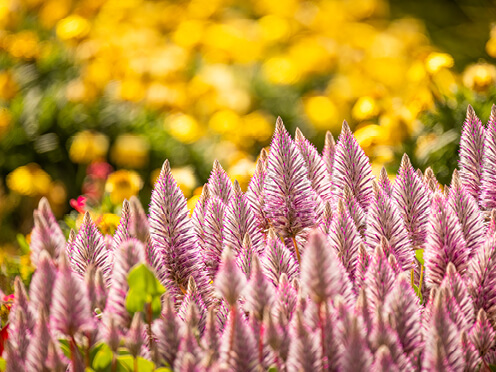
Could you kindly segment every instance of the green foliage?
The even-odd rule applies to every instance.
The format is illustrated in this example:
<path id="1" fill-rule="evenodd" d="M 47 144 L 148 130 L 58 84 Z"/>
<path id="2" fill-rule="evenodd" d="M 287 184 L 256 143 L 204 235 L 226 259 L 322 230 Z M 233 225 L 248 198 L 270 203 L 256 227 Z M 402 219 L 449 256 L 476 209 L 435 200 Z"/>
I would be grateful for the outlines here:
<path id="1" fill-rule="evenodd" d="M 165 292 L 165 288 L 160 283 L 151 270 L 144 264 L 140 264 L 132 269 L 128 276 L 129 291 L 126 298 L 126 309 L 131 313 L 144 311 L 146 303 L 150 305 L 154 318 L 160 316 L 161 306 L 161 297 Z"/>
<path id="2" fill-rule="evenodd" d="M 424 264 L 424 260 L 423 256 L 424 252 L 424 249 L 417 249 L 415 252 L 416 257 L 419 262 L 423 267 Z"/>

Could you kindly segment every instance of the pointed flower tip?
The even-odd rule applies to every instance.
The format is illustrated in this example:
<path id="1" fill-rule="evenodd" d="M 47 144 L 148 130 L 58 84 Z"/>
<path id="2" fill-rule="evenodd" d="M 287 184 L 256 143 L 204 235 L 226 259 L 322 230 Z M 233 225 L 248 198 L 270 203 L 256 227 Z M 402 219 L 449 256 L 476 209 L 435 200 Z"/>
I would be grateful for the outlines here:
<path id="1" fill-rule="evenodd" d="M 297 141 L 301 141 L 305 139 L 304 135 L 303 134 L 299 128 L 297 126 L 295 133 L 295 140 Z"/>
<path id="2" fill-rule="evenodd" d="M 129 213 L 130 209 L 130 203 L 128 199 L 124 199 L 123 201 L 122 210 L 122 214 Z"/>
<path id="3" fill-rule="evenodd" d="M 335 140 L 331 132 L 329 131 L 327 131 L 325 137 L 325 146 L 332 148 L 336 145 Z"/>
<path id="4" fill-rule="evenodd" d="M 472 121 L 472 120 L 476 119 L 476 114 L 472 106 L 469 104 L 467 108 L 467 110 L 466 117 L 468 121 Z"/>
<path id="5" fill-rule="evenodd" d="M 251 246 L 252 244 L 250 236 L 248 232 L 244 235 L 243 242 L 243 246 L 246 247 Z"/>
<path id="6" fill-rule="evenodd" d="M 163 176 L 168 175 L 171 171 L 170 164 L 168 159 L 166 159 L 163 164 L 161 170 L 161 176 Z"/>
<path id="7" fill-rule="evenodd" d="M 284 125 L 283 122 L 282 118 L 279 116 L 278 115 L 276 122 L 275 130 L 275 134 L 281 134 L 285 132 L 286 130 Z"/>
<path id="8" fill-rule="evenodd" d="M 241 187 L 238 181 L 239 180 L 234 180 L 234 191 L 235 195 L 242 195 L 242 192 Z"/>
<path id="9" fill-rule="evenodd" d="M 348 134 L 352 134 L 351 130 L 349 126 L 349 125 L 345 119 L 342 124 L 342 129 L 341 133 L 344 134 L 344 133 Z"/>
<path id="10" fill-rule="evenodd" d="M 223 169 L 220 163 L 216 158 L 213 163 L 213 172 L 215 172 L 222 171 Z"/>
<path id="11" fill-rule="evenodd" d="M 496 123 L 496 104 L 493 104 L 491 110 L 490 116 L 488 122 L 491 123 Z"/>
<path id="12" fill-rule="evenodd" d="M 44 195 L 40 200 L 38 206 L 39 210 L 42 211 L 50 211 L 51 209 L 48 200 Z"/>
<path id="13" fill-rule="evenodd" d="M 338 214 L 340 214 L 344 213 L 345 209 L 344 201 L 341 199 L 338 200 L 337 210 Z"/>
<path id="14" fill-rule="evenodd" d="M 86 226 L 92 223 L 91 215 L 90 215 L 89 211 L 86 211 L 83 219 L 83 225 Z"/>
<path id="15" fill-rule="evenodd" d="M 411 165 L 410 159 L 406 153 L 405 152 L 402 158 L 400 167 L 403 168 L 410 167 Z"/>
<path id="16" fill-rule="evenodd" d="M 487 320 L 487 315 L 485 311 L 481 308 L 478 313 L 477 316 L 477 322 L 479 322 L 481 324 L 485 323 Z"/>
<path id="17" fill-rule="evenodd" d="M 268 156 L 268 153 L 266 149 L 264 148 L 263 147 L 260 153 L 259 158 L 262 162 L 267 160 Z"/>
<path id="18" fill-rule="evenodd" d="M 449 262 L 446 269 L 446 274 L 449 275 L 453 275 L 458 272 L 457 271 L 456 268 L 452 262 Z"/>
<path id="19" fill-rule="evenodd" d="M 452 177 L 451 187 L 453 187 L 457 188 L 461 187 L 461 182 L 458 170 L 456 168 L 453 172 Z"/>

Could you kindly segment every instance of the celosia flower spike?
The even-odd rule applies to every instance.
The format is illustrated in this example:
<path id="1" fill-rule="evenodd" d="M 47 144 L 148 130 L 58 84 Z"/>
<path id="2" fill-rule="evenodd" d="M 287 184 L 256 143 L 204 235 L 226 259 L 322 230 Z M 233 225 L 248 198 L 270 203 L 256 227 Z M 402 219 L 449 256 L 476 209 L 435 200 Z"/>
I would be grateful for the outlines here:
<path id="1" fill-rule="evenodd" d="M 6 340 L 5 351 L 5 358 L 7 362 L 7 371 L 11 372 L 24 371 L 25 369 L 25 362 L 29 345 L 31 338 L 31 332 L 29 329 L 24 315 L 22 309 L 17 308 L 15 309 L 11 309 L 9 316 L 9 325 L 10 323 L 8 339 Z"/>
<path id="2" fill-rule="evenodd" d="M 63 233 L 55 218 L 46 198 L 42 197 L 39 202 L 38 209 L 34 211 L 34 221 L 35 225 L 31 234 L 31 243 L 30 247 L 31 251 L 31 259 L 34 265 L 38 265 L 38 258 L 41 251 L 46 250 L 53 259 L 57 259 L 59 255 L 64 249 L 66 245 L 66 241 Z"/>
<path id="3" fill-rule="evenodd" d="M 26 358 L 26 370 L 34 372 L 43 372 L 49 369 L 45 366 L 45 362 L 48 355 L 48 346 L 51 339 L 48 323 L 48 317 L 44 309 L 41 308 L 31 341 L 27 349 Z"/>
<path id="4" fill-rule="evenodd" d="M 315 207 L 311 185 L 306 175 L 307 170 L 303 159 L 279 117 L 276 122 L 276 127 L 270 149 L 264 186 L 265 201 L 264 210 L 272 225 L 283 238 L 290 237 L 294 238 L 304 229 L 315 224 Z"/>
<path id="5" fill-rule="evenodd" d="M 260 253 L 263 249 L 263 238 L 256 223 L 255 216 L 246 197 L 243 193 L 237 180 L 234 182 L 233 193 L 226 210 L 224 225 L 224 244 L 228 244 L 233 248 L 237 256 L 241 252 L 243 241 L 245 234 L 249 233 L 254 250 Z"/>
<path id="6" fill-rule="evenodd" d="M 225 212 L 226 206 L 218 196 L 212 196 L 207 203 L 205 210 L 205 214 L 203 224 L 203 239 L 202 254 L 207 273 L 212 280 L 216 275 L 221 258 L 224 245 L 224 230 Z"/>
<path id="7" fill-rule="evenodd" d="M 206 318 L 207 310 L 201 296 L 200 295 L 197 286 L 192 276 L 188 283 L 188 288 L 179 308 L 178 313 L 179 318 L 186 322 L 187 320 L 188 312 L 192 310 L 190 308 L 193 304 L 195 308 L 195 313 L 197 318 L 195 321 L 195 328 L 197 328 L 196 332 L 200 331 L 201 334 L 205 327 Z"/>
<path id="8" fill-rule="evenodd" d="M 433 199 L 431 206 L 431 213 L 429 219 L 429 225 L 424 254 L 426 281 L 427 286 L 431 288 L 440 284 L 445 274 L 448 263 L 452 262 L 459 273 L 463 276 L 467 268 L 469 255 L 458 220 L 452 212 L 443 196 L 437 193 Z"/>
<path id="9" fill-rule="evenodd" d="M 253 258 L 257 255 L 252 246 L 251 240 L 249 234 L 247 233 L 244 238 L 242 248 L 240 253 L 236 258 L 238 265 L 246 276 L 247 280 L 249 280 L 251 275 Z"/>
<path id="10" fill-rule="evenodd" d="M 371 196 L 371 181 L 373 177 L 371 167 L 369 160 L 354 137 L 346 121 L 344 121 L 334 157 L 332 180 L 333 184 L 333 188 L 335 195 L 341 196 L 345 185 L 351 189 L 353 195 L 362 208 L 366 211 L 368 207 Z"/>
<path id="11" fill-rule="evenodd" d="M 141 349 L 145 342 L 143 336 L 145 331 L 141 312 L 136 312 L 133 317 L 130 327 L 126 335 L 125 341 L 125 345 L 131 355 L 136 359 L 141 353 Z"/>
<path id="12" fill-rule="evenodd" d="M 475 200 L 479 200 L 480 188 L 485 142 L 485 131 L 484 127 L 470 104 L 467 109 L 467 113 L 462 132 L 460 142 L 460 159 L 459 163 L 460 171 L 460 177 L 463 184 L 467 187 L 467 191 L 473 196 Z"/>
<path id="13" fill-rule="evenodd" d="M 192 215 L 191 220 L 197 237 L 199 241 L 200 247 L 204 248 L 204 221 L 206 213 L 207 202 L 208 202 L 210 198 L 210 194 L 208 184 L 206 184 L 202 187 L 202 191 L 195 205 Z"/>
<path id="14" fill-rule="evenodd" d="M 332 196 L 332 187 L 324 161 L 315 148 L 304 136 L 298 127 L 295 134 L 295 142 L 298 148 L 308 170 L 308 177 L 315 192 L 325 201 L 330 201 Z"/>
<path id="15" fill-rule="evenodd" d="M 393 185 L 385 168 L 383 167 L 382 166 L 380 173 L 378 181 L 378 184 L 385 193 L 390 197 L 392 197 L 393 193 Z"/>
<path id="16" fill-rule="evenodd" d="M 369 264 L 370 259 L 369 254 L 366 247 L 364 243 L 360 243 L 359 247 L 356 264 L 355 273 L 355 279 L 354 283 L 356 288 L 364 288 L 364 283 L 365 277 Z"/>
<path id="17" fill-rule="evenodd" d="M 112 244 L 112 250 L 116 249 L 126 240 L 131 239 L 130 224 L 131 214 L 129 201 L 125 199 L 123 202 L 120 221 L 118 226 L 113 237 Z"/>
<path id="18" fill-rule="evenodd" d="M 93 319 L 90 312 L 89 303 L 85 286 L 81 280 L 74 275 L 69 265 L 68 260 L 65 254 L 61 254 L 58 267 L 59 269 L 53 291 L 53 298 L 51 307 L 50 326 L 51 330 L 56 330 L 67 336 L 73 336 L 80 331 L 93 330 Z"/>
<path id="19" fill-rule="evenodd" d="M 365 277 L 364 284 L 368 298 L 370 302 L 371 311 L 374 311 L 377 306 L 384 303 L 387 296 L 391 291 L 394 285 L 396 276 L 389 264 L 385 253 L 380 245 L 378 245 L 375 250 L 374 254 L 371 258 L 368 270 Z"/>
<path id="20" fill-rule="evenodd" d="M 377 350 L 374 355 L 374 362 L 371 367 L 371 371 L 378 372 L 401 371 L 400 367 L 395 363 L 391 355 L 390 351 L 386 345 L 381 345 Z"/>
<path id="21" fill-rule="evenodd" d="M 222 261 L 215 279 L 214 285 L 217 291 L 227 302 L 231 307 L 235 305 L 246 283 L 246 278 L 237 265 L 235 259 L 233 252 L 228 245 L 223 252 Z"/>
<path id="22" fill-rule="evenodd" d="M 323 147 L 322 157 L 327 169 L 328 174 L 328 178 L 332 181 L 332 177 L 333 169 L 334 159 L 336 148 L 336 143 L 332 134 L 330 131 L 327 131 L 325 136 L 324 149 Z"/>
<path id="23" fill-rule="evenodd" d="M 223 203 L 227 205 L 233 194 L 233 185 L 229 177 L 220 164 L 216 159 L 213 164 L 213 168 L 210 177 L 208 181 L 208 185 L 211 195 L 215 195 L 221 199 Z"/>
<path id="24" fill-rule="evenodd" d="M 71 259 L 72 266 L 75 272 L 83 276 L 90 265 L 94 265 L 100 268 L 107 281 L 110 279 L 110 275 L 111 267 L 108 258 L 109 255 L 105 244 L 105 240 L 92 220 L 89 212 L 86 212 L 81 226 L 73 244 Z"/>
<path id="25" fill-rule="evenodd" d="M 258 256 L 253 256 L 252 269 L 251 277 L 244 292 L 244 296 L 246 301 L 244 305 L 244 310 L 252 313 L 257 320 L 261 322 L 263 320 L 263 316 L 266 309 L 270 309 L 273 301 L 274 301 L 274 288 L 262 271 L 261 265 Z"/>
<path id="26" fill-rule="evenodd" d="M 169 162 L 166 159 L 152 193 L 150 208 L 150 235 L 155 248 L 162 257 L 163 268 L 159 268 L 159 276 L 161 281 L 171 294 L 178 299 L 185 293 L 189 277 L 193 276 L 206 304 L 210 301 L 207 294 L 209 290 L 207 274 L 201 269 L 202 265 L 199 253 L 199 247 L 189 215 L 186 200 L 171 173 Z"/>
<path id="27" fill-rule="evenodd" d="M 129 273 L 134 266 L 139 263 L 144 262 L 144 248 L 141 242 L 135 239 L 131 239 L 120 245 L 116 250 L 114 268 L 112 273 L 111 284 L 106 305 L 104 318 L 108 327 L 109 316 L 111 316 L 117 326 L 122 329 L 127 329 L 130 325 L 131 319 L 130 315 L 125 306 L 126 297 L 129 287 L 127 279 Z"/>
<path id="28" fill-rule="evenodd" d="M 53 284 L 55 281 L 57 270 L 48 252 L 42 251 L 39 257 L 37 269 L 33 275 L 30 285 L 29 295 L 30 299 L 30 307 L 34 314 L 38 313 L 42 308 L 48 315 L 50 311 L 50 306 L 52 299 Z"/>
<path id="29" fill-rule="evenodd" d="M 217 317 L 213 308 L 211 307 L 207 315 L 206 325 L 204 334 L 202 338 L 202 345 L 205 353 L 204 355 L 204 359 L 202 364 L 207 368 L 212 366 L 219 358 L 220 339 L 219 338 L 219 330 L 217 326 Z"/>
<path id="30" fill-rule="evenodd" d="M 367 220 L 366 241 L 372 248 L 379 244 L 382 237 L 387 239 L 391 247 L 391 252 L 396 258 L 402 270 L 411 270 L 414 259 L 414 251 L 403 221 L 398 210 L 396 205 L 382 188 L 373 180 L 374 196 L 370 205 Z"/>
<path id="31" fill-rule="evenodd" d="M 157 347 L 160 358 L 170 365 L 174 365 L 174 363 L 179 346 L 180 340 L 179 329 L 180 331 L 180 322 L 174 310 L 174 306 L 167 292 L 162 298 L 162 310 L 161 317 L 153 323 L 153 333 L 157 339 Z"/>
<path id="32" fill-rule="evenodd" d="M 480 309 L 477 315 L 477 319 L 475 323 L 469 333 L 468 338 L 475 347 L 478 352 L 480 357 L 484 359 L 488 352 L 494 347 L 496 342 L 495 337 L 496 334 L 483 309 Z"/>
<path id="33" fill-rule="evenodd" d="M 431 167 L 427 167 L 424 173 L 423 182 L 430 193 L 432 195 L 438 192 L 440 192 L 440 185 L 436 177 L 434 172 Z"/>
<path id="34" fill-rule="evenodd" d="M 415 249 L 421 248 L 425 240 L 430 201 L 427 195 L 426 188 L 412 166 L 406 153 L 402 159 L 398 174 L 393 187 L 393 196 L 398 204 L 400 213 L 403 219 L 411 241 Z"/>
<path id="35" fill-rule="evenodd" d="M 268 155 L 266 150 L 262 149 L 259 157 L 257 161 L 255 171 L 250 181 L 246 195 L 254 213 L 259 229 L 264 233 L 269 227 L 269 223 L 264 210 L 265 200 L 264 189 L 264 185 L 267 172 L 267 163 Z"/>
<path id="36" fill-rule="evenodd" d="M 330 202 L 326 201 L 324 206 L 324 210 L 320 219 L 319 226 L 320 230 L 327 236 L 330 232 L 333 215 L 332 208 Z"/>
<path id="37" fill-rule="evenodd" d="M 299 310 L 295 315 L 292 328 L 292 337 L 287 365 L 288 365 L 288 370 L 295 371 L 315 371 L 322 370 L 322 360 L 318 343 L 315 341 L 318 339 L 317 335 L 310 330 L 303 322 L 303 315 Z"/>
<path id="38" fill-rule="evenodd" d="M 298 274 L 298 264 L 293 255 L 277 236 L 273 229 L 269 229 L 264 255 L 262 257 L 262 265 L 265 271 L 265 275 L 271 280 L 273 284 L 277 286 L 281 274 L 285 273 L 290 281 Z"/>
<path id="39" fill-rule="evenodd" d="M 362 239 L 365 239 L 366 225 L 366 215 L 363 209 L 360 205 L 356 200 L 351 190 L 348 186 L 345 186 L 342 194 L 341 198 L 353 221 Z"/>
<path id="40" fill-rule="evenodd" d="M 475 319 L 475 314 L 473 300 L 470 294 L 464 279 L 461 276 L 456 270 L 455 266 L 450 262 L 447 267 L 445 276 L 441 284 L 441 288 L 448 288 L 452 295 L 452 299 L 457 305 L 457 317 L 462 318 L 461 324 L 462 322 L 465 328 L 471 326 Z"/>
<path id="41" fill-rule="evenodd" d="M 10 330 L 14 330 L 17 322 L 15 318 L 18 313 L 18 309 L 23 315 L 24 320 L 23 323 L 29 332 L 33 331 L 35 324 L 35 318 L 32 311 L 32 308 L 27 295 L 26 289 L 20 277 L 16 276 L 14 283 L 14 300 L 12 306 L 10 310 L 9 319 L 9 323 L 11 323 Z"/>
<path id="42" fill-rule="evenodd" d="M 483 158 L 480 190 L 480 204 L 483 209 L 488 210 L 496 208 L 496 105 L 493 104 L 487 126 L 486 133 Z"/>
<path id="43" fill-rule="evenodd" d="M 461 227 L 462 233 L 465 239 L 467 248 L 469 252 L 469 258 L 474 255 L 478 247 L 482 244 L 485 233 L 483 219 L 478 207 L 477 202 L 466 190 L 464 186 L 462 186 L 461 181 L 456 170 L 454 170 L 451 187 L 449 193 L 448 202 L 458 218 Z"/>

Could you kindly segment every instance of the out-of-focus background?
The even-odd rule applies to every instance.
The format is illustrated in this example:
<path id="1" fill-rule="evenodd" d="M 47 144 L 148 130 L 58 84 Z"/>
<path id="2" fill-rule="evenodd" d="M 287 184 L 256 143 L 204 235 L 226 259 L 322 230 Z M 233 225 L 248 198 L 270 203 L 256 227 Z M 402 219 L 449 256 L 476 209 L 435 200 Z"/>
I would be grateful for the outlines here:
<path id="1" fill-rule="evenodd" d="M 452 168 L 456 167 L 459 136 L 468 102 L 472 104 L 483 121 L 487 121 L 492 103 L 496 101 L 496 27 L 490 23 L 496 19 L 496 5 L 493 1 L 451 0 L 430 1 L 374 0 L 199 0 L 169 1 L 147 0 L 0 0 L 0 272 L 4 275 L 20 268 L 24 276 L 29 275 L 27 248 L 33 210 L 44 195 L 67 230 L 77 225 L 81 212 L 89 209 L 104 234 L 115 230 L 122 200 L 137 193 L 146 206 L 155 177 L 164 159 L 170 159 L 175 177 L 192 206 L 208 176 L 214 159 L 218 159 L 229 174 L 246 187 L 260 149 L 269 144 L 277 115 L 281 116 L 292 134 L 297 126 L 321 151 L 326 130 L 338 137 L 343 119 L 347 119 L 377 172 L 384 165 L 392 175 L 397 171 L 402 153 L 407 152 L 417 168 L 433 167 L 441 183 L 448 183 Z M 11 263 L 13 251 L 18 261 Z"/>

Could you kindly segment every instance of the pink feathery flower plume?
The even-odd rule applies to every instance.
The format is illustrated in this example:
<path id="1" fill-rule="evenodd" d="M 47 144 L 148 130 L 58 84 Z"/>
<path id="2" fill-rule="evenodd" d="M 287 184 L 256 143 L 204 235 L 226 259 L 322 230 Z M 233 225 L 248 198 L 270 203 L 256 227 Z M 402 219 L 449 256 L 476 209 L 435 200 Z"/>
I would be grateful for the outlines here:
<path id="1" fill-rule="evenodd" d="M 174 370 L 179 371 L 187 371 L 189 366 L 199 366 L 202 358 L 202 352 L 198 340 L 198 327 L 200 315 L 196 306 L 193 302 L 190 302 L 186 310 L 185 315 L 184 323 L 181 328 L 180 333 L 181 339 L 176 359 L 174 365 Z"/>
<path id="2" fill-rule="evenodd" d="M 50 330 L 57 331 L 66 336 L 73 337 L 77 332 L 91 331 L 94 325 L 89 306 L 90 304 L 83 281 L 73 273 L 65 254 L 61 254 L 58 267 L 57 277 L 54 286 L 50 317 Z"/>
<path id="3" fill-rule="evenodd" d="M 276 120 L 276 126 L 269 153 L 266 176 L 264 185 L 265 203 L 264 209 L 267 217 L 279 235 L 285 238 L 292 238 L 297 258 L 300 262 L 299 249 L 295 239 L 302 230 L 315 224 L 315 204 L 311 184 L 307 176 L 307 170 L 304 160 L 283 124 L 281 117 Z"/>
<path id="4" fill-rule="evenodd" d="M 228 304 L 232 307 L 237 303 L 238 299 L 246 284 L 246 278 L 245 276 L 237 265 L 235 260 L 234 253 L 228 245 L 223 252 L 222 261 L 217 274 L 215 278 L 214 285 L 220 297 L 226 300 Z"/>
<path id="5" fill-rule="evenodd" d="M 334 214 L 330 229 L 329 237 L 330 245 L 340 259 L 350 278 L 353 282 L 355 279 L 355 271 L 359 247 L 362 242 L 362 240 L 350 215 L 342 199 L 338 200 L 337 210 Z"/>
<path id="6" fill-rule="evenodd" d="M 237 179 L 234 183 L 232 196 L 227 206 L 224 223 L 224 243 L 230 245 L 238 256 L 241 251 L 245 234 L 249 234 L 254 249 L 258 252 L 263 252 L 263 237 L 257 225 L 255 216 L 250 206 L 247 198 L 243 193 Z"/>
<path id="7" fill-rule="evenodd" d="M 372 172 L 369 160 L 353 135 L 346 121 L 344 121 L 334 157 L 332 178 L 334 195 L 341 197 L 345 186 L 348 186 L 359 205 L 366 211 L 370 202 L 372 196 L 371 191 Z"/>
<path id="8" fill-rule="evenodd" d="M 35 210 L 33 214 L 34 218 L 34 227 L 31 234 L 31 242 L 30 246 L 31 252 L 31 259 L 34 265 L 37 265 L 40 253 L 45 249 L 53 259 L 57 259 L 60 253 L 64 250 L 66 243 L 64 235 L 55 218 L 47 200 L 44 196 L 39 203 L 38 209 Z"/>
<path id="9" fill-rule="evenodd" d="M 157 338 L 157 346 L 159 358 L 172 366 L 175 361 L 180 342 L 180 338 L 179 333 L 181 325 L 181 322 L 178 318 L 174 309 L 174 306 L 167 292 L 162 298 L 162 310 L 161 317 L 154 322 L 152 327 L 153 333 Z"/>
<path id="10" fill-rule="evenodd" d="M 452 181 L 448 196 L 448 203 L 455 213 L 460 224 L 462 233 L 466 242 L 467 249 L 469 252 L 469 258 L 471 258 L 475 253 L 478 247 L 482 244 L 486 231 L 480 211 L 476 200 L 467 192 L 465 187 L 463 186 L 456 170 L 454 169 Z"/>
<path id="11" fill-rule="evenodd" d="M 364 243 L 361 243 L 359 246 L 356 263 L 355 274 L 354 284 L 356 289 L 364 288 L 364 284 L 366 273 L 367 272 L 370 260 L 370 256 L 366 247 Z"/>
<path id="12" fill-rule="evenodd" d="M 317 341 L 319 336 L 311 330 L 304 322 L 302 313 L 299 310 L 295 315 L 291 329 L 291 341 L 287 365 L 289 371 L 315 371 L 323 369 L 321 352 Z"/>
<path id="13" fill-rule="evenodd" d="M 277 286 L 280 278 L 281 274 L 285 273 L 290 281 L 291 280 L 296 277 L 299 271 L 298 263 L 296 261 L 292 253 L 281 241 L 277 236 L 274 230 L 271 228 L 268 233 L 266 245 L 264 254 L 261 260 L 262 265 L 265 271 L 265 274 L 272 283 Z"/>
<path id="14" fill-rule="evenodd" d="M 195 327 L 202 333 L 205 327 L 207 313 L 207 309 L 199 292 L 194 280 L 191 276 L 188 284 L 188 288 L 186 293 L 184 297 L 178 310 L 178 315 L 181 320 L 186 321 L 192 304 L 195 308 L 195 313 L 197 318 Z"/>
<path id="15" fill-rule="evenodd" d="M 457 218 L 453 213 L 447 202 L 441 194 L 436 194 L 433 199 L 431 206 L 431 212 L 429 218 L 429 225 L 424 254 L 426 283 L 429 288 L 440 285 L 446 272 L 447 266 L 451 261 L 460 275 L 464 276 L 468 263 L 469 253 Z"/>
<path id="16" fill-rule="evenodd" d="M 277 286 L 272 312 L 272 314 L 276 315 L 283 320 L 286 325 L 289 324 L 296 309 L 298 298 L 298 290 L 288 280 L 287 275 L 283 273 L 280 277 L 278 286 Z"/>
<path id="17" fill-rule="evenodd" d="M 386 170 L 384 167 L 382 167 L 378 178 L 378 182 L 377 182 L 380 187 L 390 198 L 393 197 L 393 183 L 392 183 Z"/>
<path id="18" fill-rule="evenodd" d="M 16 331 L 16 316 L 19 314 L 18 309 L 22 313 L 24 319 L 22 323 L 27 329 L 30 333 L 33 331 L 35 324 L 35 317 L 32 311 L 32 307 L 28 298 L 27 294 L 26 289 L 21 279 L 17 276 L 14 281 L 14 299 L 9 315 L 9 323 L 12 325 L 8 328 L 10 332 Z"/>
<path id="19" fill-rule="evenodd" d="M 111 272 L 111 262 L 109 259 L 109 253 L 107 250 L 104 238 L 91 218 L 89 212 L 86 212 L 81 226 L 72 247 L 72 253 L 70 256 L 72 267 L 76 273 L 83 276 L 88 269 L 88 266 L 93 265 L 101 269 L 104 276 L 107 282 L 109 281 Z"/>
<path id="20" fill-rule="evenodd" d="M 146 343 L 144 336 L 145 330 L 142 318 L 142 314 L 140 312 L 136 312 L 133 317 L 129 330 L 127 332 L 125 339 L 125 345 L 131 355 L 136 358 L 142 354 L 142 348 Z"/>
<path id="21" fill-rule="evenodd" d="M 208 311 L 205 330 L 201 341 L 204 352 L 204 355 L 202 363 L 206 368 L 212 367 L 219 359 L 220 339 L 220 333 L 219 329 L 217 325 L 217 317 L 214 310 L 212 306 Z"/>
<path id="22" fill-rule="evenodd" d="M 459 163 L 461 183 L 466 187 L 468 192 L 478 201 L 480 192 L 482 169 L 486 134 L 485 129 L 482 123 L 475 113 L 471 105 L 468 105 L 466 119 L 462 131 L 460 142 L 460 158 Z"/>
<path id="23" fill-rule="evenodd" d="M 496 105 L 493 104 L 487 126 L 484 147 L 484 153 L 482 159 L 482 168 L 480 188 L 480 204 L 483 209 L 488 210 L 496 208 Z"/>
<path id="24" fill-rule="evenodd" d="M 194 230 L 199 241 L 200 247 L 204 248 L 204 222 L 206 214 L 206 210 L 207 204 L 210 198 L 210 193 L 209 188 L 207 183 L 202 187 L 202 191 L 195 205 L 191 218 Z"/>
<path id="25" fill-rule="evenodd" d="M 201 254 L 202 254 L 207 273 L 212 280 L 214 278 L 218 270 L 224 246 L 224 234 L 225 212 L 226 206 L 218 196 L 211 196 L 208 201 L 205 208 L 205 214 L 203 224 L 203 244 Z"/>
<path id="26" fill-rule="evenodd" d="M 362 239 L 365 239 L 366 227 L 366 215 L 364 210 L 356 200 L 351 190 L 348 186 L 345 186 L 342 193 L 341 198 L 344 204 L 344 206 L 347 210 L 356 227 L 356 228 Z"/>
<path id="27" fill-rule="evenodd" d="M 404 153 L 396 180 L 393 186 L 393 196 L 397 203 L 407 231 L 413 246 L 416 249 L 422 248 L 425 241 L 430 202 L 426 188 L 421 179 L 412 166 L 407 155 Z"/>
<path id="28" fill-rule="evenodd" d="M 275 298 L 274 294 L 275 292 L 273 285 L 264 274 L 258 257 L 256 254 L 253 258 L 252 269 L 250 279 L 243 293 L 246 301 L 243 307 L 245 311 L 252 313 L 257 320 L 261 322 L 263 320 L 264 312 L 272 307 L 272 304 Z"/>
<path id="29" fill-rule="evenodd" d="M 43 250 L 39 256 L 37 268 L 31 280 L 29 293 L 30 295 L 30 307 L 33 313 L 36 314 L 42 309 L 48 314 L 50 313 L 50 307 L 52 299 L 53 284 L 55 281 L 57 270 L 49 253 Z"/>
<path id="30" fill-rule="evenodd" d="M 232 196 L 234 191 L 232 182 L 230 178 L 217 160 L 215 160 L 213 164 L 213 168 L 210 176 L 208 182 L 208 187 L 211 195 L 216 196 L 221 199 L 224 204 L 227 205 Z"/>
<path id="31" fill-rule="evenodd" d="M 118 226 L 113 236 L 112 243 L 112 251 L 116 250 L 122 243 L 132 237 L 130 229 L 131 215 L 131 209 L 130 204 L 128 200 L 124 200 L 123 202 L 120 221 Z"/>
<path id="32" fill-rule="evenodd" d="M 483 309 L 480 309 L 477 315 L 477 318 L 475 323 L 468 333 L 468 338 L 478 352 L 481 359 L 485 359 L 488 353 L 493 349 L 496 344 L 496 340 L 495 339 L 496 333 L 494 330 L 492 325 Z"/>
<path id="33" fill-rule="evenodd" d="M 391 249 L 390 253 L 394 255 L 398 262 L 402 271 L 409 270 L 412 268 L 414 260 L 414 251 L 411 242 L 404 224 L 396 205 L 382 188 L 373 180 L 374 197 L 372 199 L 367 217 L 366 241 L 372 248 L 380 243 L 382 237 L 385 237 L 389 242 Z"/>
<path id="34" fill-rule="evenodd" d="M 327 170 L 326 165 L 314 146 L 304 136 L 298 127 L 295 134 L 295 143 L 297 146 L 308 170 L 307 176 L 311 183 L 313 189 L 324 201 L 330 201 L 332 197 L 332 184 L 330 181 Z"/>
<path id="35" fill-rule="evenodd" d="M 249 234 L 247 233 L 244 238 L 242 247 L 241 251 L 237 257 L 236 256 L 237 263 L 240 268 L 243 272 L 248 280 L 250 279 L 252 270 L 252 265 L 254 257 L 259 255 L 254 251 Z"/>
<path id="36" fill-rule="evenodd" d="M 332 183 L 332 178 L 334 159 L 336 148 L 336 143 L 332 134 L 330 131 L 326 131 L 324 146 L 322 153 L 322 158 L 326 167 L 328 174 L 328 178 Z"/>
<path id="37" fill-rule="evenodd" d="M 270 227 L 265 211 L 265 200 L 264 187 L 267 169 L 268 152 L 263 148 L 257 161 L 255 171 L 250 181 L 246 195 L 254 213 L 259 229 L 265 234 L 266 230 Z"/>
<path id="38" fill-rule="evenodd" d="M 49 342 L 52 341 L 49 329 L 48 315 L 42 307 L 32 336 L 31 341 L 27 349 L 26 356 L 26 370 L 34 372 L 44 372 L 50 369 L 46 365 L 46 361 L 48 354 L 48 350 Z"/>
<path id="39" fill-rule="evenodd" d="M 86 272 L 85 279 L 89 299 L 90 303 L 90 309 L 93 311 L 97 311 L 102 312 L 105 308 L 107 300 L 108 290 L 105 280 L 102 273 L 100 269 L 93 266 Z"/>
<path id="40" fill-rule="evenodd" d="M 131 239 L 124 242 L 116 249 L 114 267 L 112 274 L 110 287 L 104 313 L 104 322 L 109 326 L 110 315 L 117 326 L 124 330 L 129 328 L 131 321 L 131 317 L 125 306 L 126 295 L 129 290 L 129 286 L 127 280 L 129 273 L 134 266 L 145 261 L 143 244 L 136 239 Z"/>
<path id="41" fill-rule="evenodd" d="M 185 198 L 173 177 L 170 168 L 169 163 L 166 159 L 152 193 L 150 208 L 150 233 L 152 242 L 162 257 L 163 268 L 159 268 L 159 278 L 169 292 L 178 300 L 186 291 L 189 278 L 192 275 L 206 304 L 209 304 L 210 299 L 208 295 L 209 290 L 208 277 L 202 268 L 202 263 L 199 254 L 199 246 L 189 214 Z"/>

